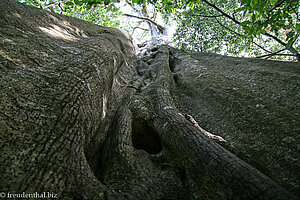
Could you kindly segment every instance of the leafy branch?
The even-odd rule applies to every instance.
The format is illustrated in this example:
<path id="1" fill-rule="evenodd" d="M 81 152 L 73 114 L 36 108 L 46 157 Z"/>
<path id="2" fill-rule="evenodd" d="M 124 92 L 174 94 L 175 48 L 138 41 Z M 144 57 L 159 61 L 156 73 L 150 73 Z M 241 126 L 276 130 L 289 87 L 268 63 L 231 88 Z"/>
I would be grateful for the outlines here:
<path id="1" fill-rule="evenodd" d="M 291 46 L 292 42 L 286 43 L 281 40 L 277 37 L 271 34 L 265 32 L 261 34 L 269 37 L 273 39 L 277 42 L 282 45 L 293 54 L 294 54 L 299 62 L 300 59 L 300 55 L 298 51 L 294 48 Z M 225 17 L 229 19 L 235 23 L 243 27 L 247 27 L 247 24 L 239 21 L 222 10 L 215 5 L 211 3 L 206 0 L 201 0 L 209 6 L 211 7 L 220 13 Z M 280 3 L 279 5 L 275 4 L 278 5 L 275 7 L 278 7 L 282 4 Z"/>
<path id="2" fill-rule="evenodd" d="M 237 36 L 244 37 L 245 37 L 245 36 L 229 28 L 223 24 L 216 18 L 215 17 L 216 22 L 221 26 L 227 30 L 237 35 Z M 273 53 L 272 52 L 266 49 L 260 45 L 253 41 L 251 42 L 263 50 L 269 53 Z"/>

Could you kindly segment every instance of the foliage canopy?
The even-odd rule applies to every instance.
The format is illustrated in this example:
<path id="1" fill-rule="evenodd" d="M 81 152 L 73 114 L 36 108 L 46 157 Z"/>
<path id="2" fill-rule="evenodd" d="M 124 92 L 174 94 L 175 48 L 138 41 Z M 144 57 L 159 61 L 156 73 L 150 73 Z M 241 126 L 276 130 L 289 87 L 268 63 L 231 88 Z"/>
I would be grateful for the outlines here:
<path id="1" fill-rule="evenodd" d="M 229 0 L 225 1 L 219 0 L 210 1 L 206 0 L 126 0 L 127 4 L 131 6 L 152 4 L 163 16 L 165 20 L 169 20 L 170 18 L 176 22 L 177 26 L 176 34 L 174 36 L 174 42 L 178 48 L 188 51 L 202 51 L 220 53 L 231 55 L 242 55 L 266 58 L 272 57 L 278 59 L 299 59 L 300 45 L 299 35 L 300 31 L 299 12 L 299 1 L 295 0 Z M 20 1 L 52 11 L 84 19 L 101 25 L 108 26 L 120 27 L 120 17 L 122 13 L 114 4 L 120 0 L 48 0 L 44 1 L 28 0 L 20 0 Z"/>
<path id="2" fill-rule="evenodd" d="M 178 22 L 178 28 L 175 37 L 178 42 L 178 46 L 186 50 L 195 51 L 225 52 L 233 55 L 237 55 L 244 51 L 250 56 L 259 56 L 263 57 L 274 56 L 290 56 L 299 58 L 300 44 L 299 35 L 300 31 L 299 12 L 299 1 L 277 0 L 229 0 L 225 1 L 217 0 L 212 1 L 202 0 L 182 0 L 178 1 L 162 0 L 163 1 L 152 0 L 152 2 L 159 6 L 159 9 L 166 11 L 168 13 L 173 13 Z M 267 55 L 261 56 L 263 54 Z"/>
<path id="3" fill-rule="evenodd" d="M 74 17 L 88 21 L 99 25 L 111 27 L 120 27 L 120 22 L 119 18 L 121 15 L 121 13 L 117 7 L 115 7 L 112 1 L 87 0 L 46 0 L 42 1 L 32 0 L 18 0 L 21 2 L 44 9 L 49 11 L 58 13 Z"/>

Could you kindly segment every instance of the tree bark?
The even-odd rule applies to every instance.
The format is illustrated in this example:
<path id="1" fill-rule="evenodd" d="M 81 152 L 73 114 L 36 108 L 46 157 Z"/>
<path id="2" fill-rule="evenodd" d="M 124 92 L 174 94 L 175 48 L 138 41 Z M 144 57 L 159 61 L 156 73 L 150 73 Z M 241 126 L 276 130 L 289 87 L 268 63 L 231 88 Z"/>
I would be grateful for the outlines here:
<path id="1" fill-rule="evenodd" d="M 279 144 L 284 138 L 291 148 L 297 145 L 295 132 L 299 121 L 297 115 L 299 91 L 289 89 L 285 94 L 280 91 L 282 99 L 271 101 L 267 92 L 253 94 L 250 99 L 248 93 L 239 93 L 239 90 L 255 90 L 249 87 L 242 73 L 251 73 L 251 69 L 246 67 L 234 68 L 247 62 L 258 75 L 251 83 L 258 81 L 269 81 L 259 75 L 268 63 L 274 66 L 272 78 L 281 84 L 276 91 L 299 86 L 299 67 L 294 63 L 265 61 L 250 59 L 229 58 L 211 54 L 190 54 L 165 46 L 151 49 L 140 59 L 136 58 L 134 45 L 129 35 L 121 30 L 99 26 L 73 18 L 52 13 L 21 4 L 13 0 L 1 0 L 0 5 L 0 27 L 1 99 L 0 110 L 1 162 L 0 171 L 1 175 L 0 188 L 5 194 L 52 192 L 60 199 L 251 199 L 298 199 L 285 188 L 292 186 L 291 191 L 296 191 L 300 184 L 291 176 L 298 173 L 290 171 L 299 168 L 299 162 L 287 164 L 289 160 L 281 160 L 286 166 L 270 165 L 277 160 L 269 156 L 270 152 L 276 155 L 286 148 L 286 144 Z M 279 130 L 282 134 L 278 140 L 278 152 L 268 151 L 270 147 L 266 145 L 258 149 L 269 153 L 265 171 L 278 170 L 278 176 L 270 174 L 281 186 L 255 168 L 260 156 L 252 155 L 247 141 L 253 142 L 257 129 L 274 139 L 280 136 L 269 134 L 270 130 Z M 245 120 L 243 115 L 251 110 L 254 118 L 262 106 L 267 106 L 269 112 L 263 111 L 272 121 L 279 111 L 281 118 L 271 124 L 257 124 L 258 128 L 250 125 L 260 118 Z M 226 110 L 232 102 L 241 110 L 234 116 L 235 110 Z M 245 89 L 236 90 L 236 80 L 243 80 Z M 268 96 L 251 106 L 244 102 Z M 206 126 L 210 131 L 220 133 L 225 139 L 205 130 L 200 126 Z M 285 155 L 294 157 L 296 151 L 287 151 Z M 239 63 L 232 68 L 223 66 L 225 64 Z M 219 116 L 218 110 L 224 111 L 230 117 L 225 117 L 224 112 Z M 242 129 L 248 135 L 242 140 Z M 249 164 L 236 156 L 242 156 Z M 290 180 L 284 183 L 282 176 Z M 231 85 L 230 92 L 225 88 Z M 264 141 L 265 136 L 256 142 Z M 296 102 L 290 104 L 286 101 Z M 215 63 L 211 59 L 219 61 Z M 234 74 L 230 75 L 230 69 Z"/>

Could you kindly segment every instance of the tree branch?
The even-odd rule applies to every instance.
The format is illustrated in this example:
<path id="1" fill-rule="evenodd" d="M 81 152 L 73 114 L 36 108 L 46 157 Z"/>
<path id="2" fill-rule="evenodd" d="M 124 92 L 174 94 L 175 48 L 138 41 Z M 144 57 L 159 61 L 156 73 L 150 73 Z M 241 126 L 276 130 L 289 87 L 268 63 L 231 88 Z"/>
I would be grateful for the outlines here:
<path id="1" fill-rule="evenodd" d="M 274 56 L 283 51 L 287 49 L 282 49 L 273 53 L 260 56 L 256 57 L 257 58 L 261 58 Z"/>
<path id="2" fill-rule="evenodd" d="M 61 15 L 64 10 L 62 7 L 61 2 L 62 1 L 58 0 L 58 5 L 61 10 Z"/>
<path id="3" fill-rule="evenodd" d="M 47 8 L 51 6 L 56 5 L 59 3 L 57 2 L 53 2 L 51 3 L 50 3 L 44 6 L 43 9 Z"/>
<path id="4" fill-rule="evenodd" d="M 131 26 L 131 25 L 129 22 L 128 24 L 133 31 L 132 31 L 131 35 L 133 35 L 136 29 L 140 29 L 144 31 L 149 31 L 149 29 L 143 28 L 138 26 L 144 21 L 141 21 L 136 24 L 139 24 L 135 27 Z"/>
<path id="5" fill-rule="evenodd" d="M 273 39 L 282 45 L 286 47 L 288 45 L 275 36 L 272 35 L 268 33 L 264 33 L 264 35 L 265 35 L 272 38 Z M 298 61 L 300 60 L 300 55 L 298 51 L 292 47 L 292 45 L 286 50 L 288 50 L 292 53 L 297 57 Z"/>
<path id="6" fill-rule="evenodd" d="M 153 14 L 152 18 L 155 22 L 157 16 L 157 12 L 155 6 L 153 9 Z"/>
<path id="7" fill-rule="evenodd" d="M 224 25 L 218 20 L 217 19 L 216 17 L 215 19 L 219 25 L 220 25 L 224 28 L 235 34 L 239 36 L 242 36 L 242 34 L 238 33 L 235 31 L 229 28 Z M 273 53 L 272 52 L 264 48 L 255 42 L 253 42 L 254 44 L 263 50 L 269 53 Z"/>
<path id="8" fill-rule="evenodd" d="M 216 18 L 215 19 L 219 25 L 220 25 L 227 30 L 239 36 L 242 36 L 242 34 L 238 33 L 235 31 L 227 27 L 223 24 Z"/>
<path id="9" fill-rule="evenodd" d="M 295 57 L 297 55 L 291 54 L 277 54 L 274 56 L 291 56 Z"/>
<path id="10" fill-rule="evenodd" d="M 242 23 L 240 22 L 233 17 L 229 15 L 213 4 L 212 4 L 206 0 L 201 0 L 205 3 L 219 12 L 225 17 L 231 20 L 235 23 L 241 26 L 244 26 L 240 24 Z M 268 33 L 264 33 L 263 35 L 270 37 L 285 47 L 288 45 L 275 36 Z M 288 50 L 296 56 L 298 61 L 300 60 L 300 55 L 298 51 L 291 46 L 286 50 Z"/>
<path id="11" fill-rule="evenodd" d="M 241 25 L 240 24 L 242 23 L 238 21 L 233 17 L 229 15 L 213 4 L 212 4 L 206 0 L 201 0 L 204 2 L 208 5 L 213 8 L 219 12 L 224 16 L 227 18 L 231 19 L 231 20 L 237 24 Z"/>
<path id="12" fill-rule="evenodd" d="M 145 28 L 137 27 L 132 28 L 135 30 L 136 29 L 140 29 L 144 31 L 149 31 L 149 29 Z"/>
<path id="13" fill-rule="evenodd" d="M 254 44 L 263 50 L 269 53 L 273 53 L 272 52 L 266 49 L 260 45 L 255 42 L 253 42 Z"/>
<path id="14" fill-rule="evenodd" d="M 156 26 L 161 33 L 164 33 L 166 31 L 164 27 L 158 24 L 154 21 L 148 18 L 144 17 L 137 16 L 129 14 L 123 14 L 124 16 L 131 17 L 144 20 L 149 22 Z"/>
<path id="15" fill-rule="evenodd" d="M 270 13 L 271 12 L 278 7 L 284 2 L 286 1 L 284 0 L 283 0 L 279 1 L 279 2 L 275 4 L 275 6 L 267 11 L 268 12 Z"/>
<path id="16" fill-rule="evenodd" d="M 214 18 L 221 17 L 224 15 L 218 15 L 212 16 L 214 15 L 210 16 L 212 15 L 205 15 L 197 14 L 193 14 L 189 16 L 196 16 L 210 18 Z"/>

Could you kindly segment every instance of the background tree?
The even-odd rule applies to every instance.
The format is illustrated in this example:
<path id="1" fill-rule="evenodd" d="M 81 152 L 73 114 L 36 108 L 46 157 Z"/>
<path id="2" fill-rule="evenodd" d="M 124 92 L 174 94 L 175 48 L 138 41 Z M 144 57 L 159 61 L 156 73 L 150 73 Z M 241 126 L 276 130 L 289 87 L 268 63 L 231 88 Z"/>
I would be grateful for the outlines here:
<path id="1" fill-rule="evenodd" d="M 121 13 L 118 8 L 114 5 L 115 1 L 84 0 L 48 0 L 42 1 L 38 0 L 19 0 L 20 2 L 53 12 L 62 14 L 74 17 L 88 21 L 100 25 L 110 27 L 120 27 L 120 21 Z"/>
<path id="2" fill-rule="evenodd" d="M 260 1 L 255 0 L 229 1 L 215 1 L 211 2 L 204 0 L 200 1 L 189 0 L 185 1 L 163 1 L 160 8 L 169 11 L 168 13 L 173 10 L 174 14 L 178 17 L 178 27 L 175 39 L 179 40 L 178 46 L 188 50 L 195 49 L 204 51 L 225 52 L 233 55 L 237 55 L 244 51 L 251 55 L 258 56 L 262 58 L 277 56 L 293 57 L 298 60 L 300 47 L 299 38 L 299 32 L 300 28 L 299 21 L 299 1 L 287 1 L 283 0 L 277 1 L 268 0 Z M 174 12 L 178 8 L 184 10 L 180 12 Z M 151 1 L 155 3 L 158 1 Z"/>

